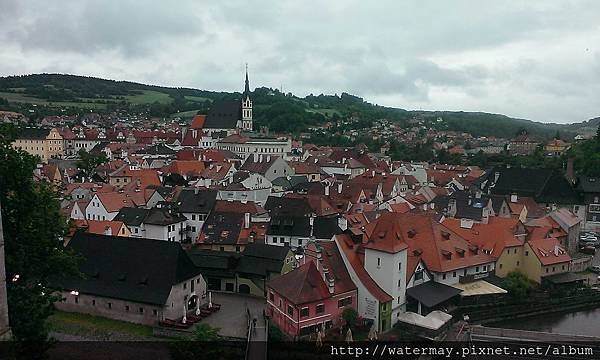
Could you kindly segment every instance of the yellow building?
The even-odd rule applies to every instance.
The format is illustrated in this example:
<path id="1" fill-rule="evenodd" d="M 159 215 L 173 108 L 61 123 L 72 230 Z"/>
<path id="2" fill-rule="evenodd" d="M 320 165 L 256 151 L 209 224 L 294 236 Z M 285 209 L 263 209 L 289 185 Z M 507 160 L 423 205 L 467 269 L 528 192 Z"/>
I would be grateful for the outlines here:
<path id="1" fill-rule="evenodd" d="M 17 138 L 13 143 L 13 147 L 21 149 L 32 155 L 40 158 L 42 162 L 46 163 L 49 159 L 56 158 L 62 158 L 64 155 L 63 139 L 57 128 L 48 129 L 30 128 L 22 128 Z"/>
<path id="2" fill-rule="evenodd" d="M 531 240 L 525 243 L 524 251 L 522 272 L 530 279 L 539 283 L 543 277 L 568 272 L 571 258 L 556 238 L 548 238 L 542 239 Z"/>

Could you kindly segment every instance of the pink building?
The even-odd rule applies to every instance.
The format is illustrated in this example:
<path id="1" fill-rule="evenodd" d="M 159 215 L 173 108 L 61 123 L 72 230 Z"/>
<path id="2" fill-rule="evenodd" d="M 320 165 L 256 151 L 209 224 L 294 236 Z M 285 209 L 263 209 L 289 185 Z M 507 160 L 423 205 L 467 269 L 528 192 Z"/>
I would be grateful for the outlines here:
<path id="1" fill-rule="evenodd" d="M 267 286 L 267 313 L 273 323 L 285 333 L 291 337 L 307 335 L 315 332 L 323 326 L 327 329 L 343 325 L 342 313 L 346 307 L 357 309 L 357 288 L 351 279 L 338 250 L 334 242 L 318 242 L 307 245 L 303 264 L 294 270 L 270 281 Z"/>

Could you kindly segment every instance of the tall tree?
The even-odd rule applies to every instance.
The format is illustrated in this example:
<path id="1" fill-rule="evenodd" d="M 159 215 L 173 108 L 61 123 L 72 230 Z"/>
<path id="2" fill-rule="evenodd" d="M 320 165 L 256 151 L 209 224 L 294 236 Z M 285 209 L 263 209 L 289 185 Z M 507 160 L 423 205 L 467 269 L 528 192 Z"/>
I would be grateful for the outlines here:
<path id="1" fill-rule="evenodd" d="M 0 198 L 5 244 L 7 288 L 7 295 L 10 323 L 13 335 L 18 344 L 28 344 L 22 348 L 27 351 L 43 351 L 48 335 L 46 320 L 53 310 L 53 303 L 59 299 L 49 286 L 51 277 L 77 272 L 77 257 L 64 250 L 62 237 L 66 230 L 66 221 L 60 214 L 58 195 L 48 183 L 34 180 L 33 172 L 36 167 L 37 159 L 21 150 L 14 149 L 11 145 L 15 135 L 14 127 L 3 125 L 0 128 Z"/>
<path id="2" fill-rule="evenodd" d="M 87 178 L 91 177 L 98 166 L 108 161 L 107 157 L 103 154 L 99 155 L 94 155 L 82 149 L 78 152 L 79 158 L 76 164 L 77 167 L 84 175 Z"/>

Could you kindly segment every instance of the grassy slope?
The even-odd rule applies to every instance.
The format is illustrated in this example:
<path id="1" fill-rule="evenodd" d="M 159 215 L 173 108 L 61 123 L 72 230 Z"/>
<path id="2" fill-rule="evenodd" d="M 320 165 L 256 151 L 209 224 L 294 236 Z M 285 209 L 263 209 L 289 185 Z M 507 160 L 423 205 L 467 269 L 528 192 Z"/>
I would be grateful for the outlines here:
<path id="1" fill-rule="evenodd" d="M 52 330 L 58 332 L 92 338 L 109 339 L 116 334 L 119 334 L 134 338 L 147 338 L 152 337 L 152 328 L 148 326 L 94 316 L 83 314 L 56 311 L 48 320 Z"/>

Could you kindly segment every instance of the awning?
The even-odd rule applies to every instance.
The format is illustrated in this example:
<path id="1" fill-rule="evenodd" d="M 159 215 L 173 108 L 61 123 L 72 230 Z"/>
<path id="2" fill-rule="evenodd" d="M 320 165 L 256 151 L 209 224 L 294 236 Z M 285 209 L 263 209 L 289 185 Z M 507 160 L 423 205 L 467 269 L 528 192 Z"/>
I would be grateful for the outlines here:
<path id="1" fill-rule="evenodd" d="M 437 330 L 447 323 L 452 319 L 452 316 L 446 313 L 436 310 L 430 313 L 426 316 L 411 312 L 406 312 L 398 314 L 398 321 L 409 324 L 433 330 Z"/>
<path id="2" fill-rule="evenodd" d="M 470 283 L 458 284 L 452 285 L 454 288 L 462 290 L 460 295 L 463 297 L 482 295 L 499 294 L 503 294 L 508 292 L 501 288 L 486 281 L 482 280 L 478 280 Z"/>
<path id="3" fill-rule="evenodd" d="M 461 293 L 461 290 L 444 284 L 432 281 L 428 281 L 428 282 L 406 289 L 406 295 L 418 301 L 423 305 L 429 308 L 433 307 L 446 301 Z"/>

